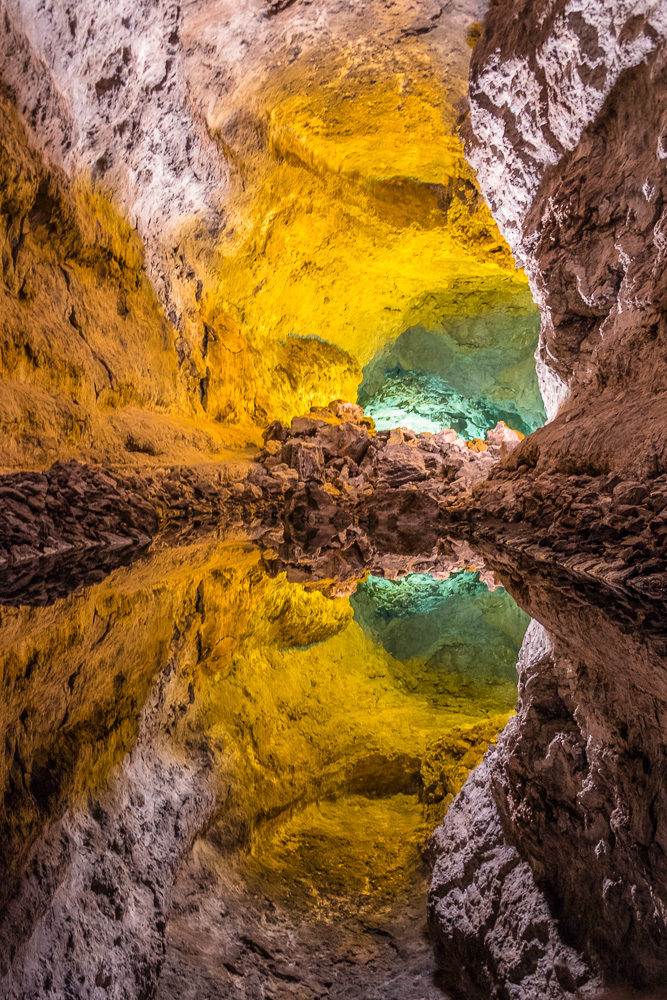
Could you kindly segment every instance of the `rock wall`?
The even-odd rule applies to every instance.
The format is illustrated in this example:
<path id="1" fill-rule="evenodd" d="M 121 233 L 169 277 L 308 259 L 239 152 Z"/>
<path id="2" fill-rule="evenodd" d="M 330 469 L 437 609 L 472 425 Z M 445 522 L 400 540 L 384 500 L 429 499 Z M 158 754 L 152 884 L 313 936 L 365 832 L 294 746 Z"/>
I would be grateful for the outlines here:
<path id="1" fill-rule="evenodd" d="M 647 397 L 643 404 L 651 409 L 653 396 L 664 390 L 665 371 L 660 359 L 664 327 L 665 288 L 662 273 L 666 218 L 664 209 L 665 47 L 667 13 L 660 2 L 629 4 L 562 1 L 551 4 L 501 3 L 491 7 L 471 65 L 469 155 L 484 194 L 514 253 L 526 268 L 543 320 L 537 364 L 549 415 L 553 417 L 567 398 L 577 413 L 592 393 L 606 400 L 630 386 Z M 614 440 L 616 450 L 631 450 L 630 442 Z M 546 440 L 552 449 L 555 431 Z"/>
<path id="2" fill-rule="evenodd" d="M 652 609 L 584 587 L 526 560 L 521 567 L 488 550 L 485 557 L 536 621 L 530 626 L 519 661 L 519 698 L 516 715 L 451 808 L 435 839 L 436 863 L 431 890 L 430 917 L 441 948 L 442 966 L 457 996 L 565 997 L 595 995 L 601 983 L 643 990 L 660 988 L 664 981 L 665 898 L 663 775 L 665 764 L 665 640 L 661 617 Z M 478 948 L 482 960 L 471 961 Z"/>
<path id="3" fill-rule="evenodd" d="M 456 995 L 522 998 L 592 996 L 602 984 L 640 990 L 659 989 L 665 981 L 663 941 L 667 887 L 663 863 L 664 685 L 664 550 L 660 526 L 665 455 L 665 287 L 662 261 L 665 241 L 667 178 L 664 164 L 667 22 L 664 4 L 563 2 L 532 4 L 515 1 L 492 5 L 472 60 L 468 154 L 500 226 L 527 272 L 543 317 L 537 366 L 551 422 L 518 445 L 507 461 L 474 489 L 475 501 L 455 517 L 476 524 L 469 532 L 521 605 L 548 630 L 532 628 L 519 661 L 520 693 L 516 717 L 455 802 L 437 836 L 430 911 L 444 970 Z"/>
<path id="4" fill-rule="evenodd" d="M 102 194 L 83 181 L 72 185 L 62 171 L 49 167 L 29 144 L 8 92 L 0 94 L 0 117 L 2 122 L 0 232 L 2 250 L 0 371 L 2 379 L 0 407 L 0 461 L 3 466 L 45 466 L 56 454 L 65 457 L 86 453 L 100 460 L 119 455 L 130 457 L 171 448 L 177 454 L 188 420 L 160 420 L 156 415 L 180 410 L 182 418 L 193 415 L 187 405 L 187 386 L 178 366 L 171 330 L 144 269 L 144 250 L 140 239 Z M 189 427 L 190 448 L 214 447 L 215 434 Z"/>
<path id="5" fill-rule="evenodd" d="M 416 323 L 437 331 L 473 313 L 479 321 L 533 311 L 525 284 L 481 197 L 455 131 L 465 97 L 470 48 L 466 39 L 482 13 L 478 0 L 407 5 L 302 3 L 263 7 L 251 0 L 241 2 L 127 5 L 106 10 L 91 2 L 43 5 L 29 0 L 1 0 L 0 72 L 8 90 L 5 167 L 11 198 L 6 199 L 2 371 L 7 380 L 4 428 L 6 467 L 79 456 L 137 462 L 178 451 L 183 462 L 257 440 L 256 427 L 338 398 L 355 399 L 363 366 L 388 342 Z M 83 228 L 86 262 L 70 251 L 65 233 Z M 65 218 L 39 195 L 40 183 L 57 205 L 78 203 Z M 509 352 L 504 381 L 524 383 Z"/>

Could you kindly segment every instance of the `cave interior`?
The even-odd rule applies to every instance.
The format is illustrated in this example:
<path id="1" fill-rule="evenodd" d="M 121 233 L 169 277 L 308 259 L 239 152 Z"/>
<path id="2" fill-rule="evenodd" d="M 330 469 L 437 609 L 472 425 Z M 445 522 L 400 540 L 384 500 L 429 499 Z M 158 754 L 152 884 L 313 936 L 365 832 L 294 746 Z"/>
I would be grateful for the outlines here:
<path id="1" fill-rule="evenodd" d="M 664 1000 L 667 979 L 667 10 L 662 0 L 185 0 L 181 1 L 0 0 L 0 732 L 5 746 L 0 809 L 0 997 L 28 1000 Z"/>

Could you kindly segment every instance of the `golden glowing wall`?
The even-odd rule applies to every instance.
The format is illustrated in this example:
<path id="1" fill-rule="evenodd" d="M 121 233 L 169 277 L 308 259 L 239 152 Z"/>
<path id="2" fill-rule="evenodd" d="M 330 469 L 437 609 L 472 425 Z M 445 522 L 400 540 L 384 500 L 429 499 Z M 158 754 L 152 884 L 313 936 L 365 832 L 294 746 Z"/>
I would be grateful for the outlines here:
<path id="1" fill-rule="evenodd" d="M 410 23 L 409 11 L 342 10 L 339 37 L 327 22 L 309 29 L 296 49 L 290 40 L 289 18 L 300 13 L 285 10 L 286 37 L 255 44 L 255 62 L 234 77 L 224 50 L 203 60 L 200 39 L 220 28 L 218 6 L 204 3 L 200 17 L 183 24 L 184 43 L 192 56 L 188 68 L 190 97 L 214 141 L 210 149 L 230 171 L 224 202 L 162 232 L 148 232 L 149 266 L 139 236 L 114 208 L 115 197 L 95 171 L 69 180 L 31 150 L 7 93 L 1 98 L 0 183 L 0 240 L 3 268 L 0 284 L 0 428 L 1 466 L 46 465 L 55 458 L 79 454 L 102 461 L 190 461 L 258 441 L 262 427 L 337 397 L 355 399 L 362 369 L 385 344 L 416 323 L 435 331 L 447 326 L 447 318 L 532 308 L 523 274 L 518 272 L 480 195 L 456 134 L 466 88 L 468 51 L 460 24 L 436 45 L 403 28 Z M 231 83 L 222 88 L 218 80 L 229 70 Z M 383 18 L 393 19 L 389 36 L 384 31 Z"/>
<path id="2" fill-rule="evenodd" d="M 234 133 L 239 147 L 231 153 L 237 187 L 232 205 L 233 232 L 216 247 L 206 267 L 216 275 L 203 296 L 214 330 L 217 317 L 230 317 L 239 333 L 257 352 L 257 366 L 272 395 L 258 394 L 261 410 L 284 418 L 334 396 L 355 397 L 363 365 L 407 327 L 420 323 L 435 329 L 451 316 L 477 315 L 513 307 L 533 312 L 524 274 L 516 271 L 508 250 L 479 195 L 459 139 L 451 134 L 451 111 L 445 90 L 427 70 L 411 80 L 403 72 L 369 74 L 324 63 L 316 85 L 297 70 L 261 95 L 265 106 L 263 123 L 247 122 Z M 323 363 L 311 341 L 313 376 L 306 386 L 302 372 L 285 353 L 290 337 L 318 337 L 341 349 Z M 222 365 L 210 370 L 209 404 L 213 412 L 228 405 Z M 194 254 L 197 245 L 193 234 L 188 244 Z"/>
<path id="3" fill-rule="evenodd" d="M 115 210 L 108 199 L 84 177 L 71 185 L 60 172 L 48 169 L 29 145 L 8 95 L 0 92 L 0 249 L 2 264 L 0 287 L 0 468 L 48 466 L 54 459 L 83 455 L 99 460 L 145 460 L 152 455 L 184 460 L 221 448 L 220 428 L 205 423 L 198 399 L 199 382 L 178 362 L 175 331 L 166 318 L 145 269 L 143 242 Z"/>

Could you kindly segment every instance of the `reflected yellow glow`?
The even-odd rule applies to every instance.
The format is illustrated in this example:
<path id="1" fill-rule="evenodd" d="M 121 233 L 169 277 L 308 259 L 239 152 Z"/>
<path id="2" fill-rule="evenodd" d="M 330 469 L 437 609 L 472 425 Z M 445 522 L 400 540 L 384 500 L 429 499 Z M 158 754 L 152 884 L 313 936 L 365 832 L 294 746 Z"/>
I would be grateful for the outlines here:
<path id="1" fill-rule="evenodd" d="M 431 831 L 425 817 L 423 808 L 416 795 L 398 794 L 380 798 L 371 798 L 355 795 L 309 803 L 286 821 L 264 831 L 258 841 L 248 870 L 273 896 L 299 906 L 331 902 L 352 896 L 371 897 L 374 909 L 400 900 L 410 889 L 420 868 L 420 847 Z"/>
<path id="2" fill-rule="evenodd" d="M 197 693 L 200 707 L 196 725 L 215 746 L 224 747 L 235 778 L 214 838 L 230 847 L 240 835 L 249 839 L 254 876 L 268 881 L 263 891 L 305 899 L 320 894 L 370 892 L 379 878 L 387 893 L 399 892 L 414 875 L 423 841 L 506 721 L 516 693 L 509 685 L 473 686 L 467 677 L 433 670 L 415 659 L 402 663 L 373 642 L 351 618 L 349 598 L 330 599 L 280 578 L 263 585 L 252 620 L 257 624 L 234 649 L 212 646 L 214 626 L 208 625 L 205 666 Z"/>
<path id="3" fill-rule="evenodd" d="M 70 805 L 84 804 L 90 792 L 104 784 L 137 740 L 142 710 L 167 666 L 171 693 L 160 728 L 164 757 L 187 761 L 194 747 L 206 756 L 220 791 L 220 814 L 211 835 L 218 846 L 248 846 L 254 872 L 280 892 L 291 882 L 295 892 L 333 894 L 371 890 L 384 877 L 386 892 L 398 892 L 416 863 L 419 847 L 509 715 L 513 694 L 509 685 L 473 685 L 463 676 L 432 669 L 416 660 L 400 662 L 367 637 L 353 618 L 349 597 L 332 598 L 266 575 L 258 552 L 242 544 L 221 546 L 211 542 L 157 553 L 130 568 L 117 570 L 104 582 L 48 608 L 2 611 L 0 645 L 3 694 L 0 723 L 9 755 L 21 764 L 7 770 L 0 840 L 17 863 L 44 823 Z"/>

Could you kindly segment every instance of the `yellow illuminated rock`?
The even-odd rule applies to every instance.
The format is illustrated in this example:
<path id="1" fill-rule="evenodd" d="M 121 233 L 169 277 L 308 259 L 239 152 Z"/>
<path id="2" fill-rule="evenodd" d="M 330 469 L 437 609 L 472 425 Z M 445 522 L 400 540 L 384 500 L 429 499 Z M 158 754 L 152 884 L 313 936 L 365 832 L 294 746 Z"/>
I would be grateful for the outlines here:
<path id="1" fill-rule="evenodd" d="M 240 197 L 243 210 L 233 236 L 219 244 L 212 262 L 217 279 L 204 298 L 204 312 L 233 316 L 242 334 L 260 353 L 264 380 L 273 391 L 262 405 L 269 415 L 285 418 L 336 395 L 353 398 L 363 367 L 390 340 L 415 323 L 436 329 L 449 316 L 477 315 L 520 303 L 520 312 L 534 311 L 524 275 L 516 271 L 508 250 L 479 195 L 460 141 L 446 129 L 447 94 L 433 79 L 410 81 L 403 74 L 385 75 L 371 84 L 352 72 L 311 90 L 299 91 L 295 80 L 287 96 L 269 90 L 269 137 L 262 170 Z M 289 337 L 320 338 L 340 348 L 337 364 L 311 340 L 307 342 L 314 378 L 322 390 L 316 395 L 293 360 L 283 354 Z M 218 392 L 224 398 L 225 370 L 212 367 L 208 397 L 214 413 Z M 348 384 L 336 374 L 342 367 Z"/>
<path id="2" fill-rule="evenodd" d="M 4 467 L 82 455 L 97 460 L 190 462 L 260 441 L 260 432 L 273 418 L 285 419 L 336 398 L 355 400 L 364 365 L 408 328 L 418 325 L 447 337 L 452 319 L 534 311 L 526 285 L 482 200 L 457 135 L 468 55 L 463 29 L 450 67 L 417 33 L 388 48 L 370 11 L 358 24 L 359 46 L 320 46 L 312 39 L 295 61 L 288 46 L 271 62 L 244 76 L 230 94 L 206 88 L 202 66 L 191 66 L 193 100 L 198 100 L 229 182 L 215 227 L 206 215 L 177 216 L 167 234 L 152 234 L 148 248 L 115 206 L 114 193 L 93 171 L 68 178 L 31 149 L 7 94 L 0 99 L 4 141 L 0 156 L 0 179 L 7 194 L 0 216 L 0 238 L 5 280 L 0 289 L 0 380 L 0 442 Z M 504 380 L 520 394 L 524 378 L 510 349 Z M 501 333 L 511 348 L 512 322 Z"/>
<path id="3" fill-rule="evenodd" d="M 347 795 L 336 800 L 326 799 L 310 803 L 279 824 L 268 824 L 257 844 L 248 867 L 265 892 L 294 906 L 312 906 L 314 901 L 325 904 L 356 896 L 367 897 L 377 909 L 406 895 L 420 866 L 420 848 L 431 831 L 425 821 L 423 808 L 416 795 L 396 794 L 381 798 Z"/>
<path id="4" fill-rule="evenodd" d="M 0 286 L 0 466 L 39 465 L 76 455 L 99 461 L 192 462 L 258 443 L 265 425 L 339 398 L 355 400 L 364 367 L 405 331 L 416 326 L 460 347 L 457 369 L 481 369 L 479 347 L 485 340 L 485 317 L 493 317 L 494 356 L 483 379 L 457 372 L 461 381 L 507 396 L 524 393 L 533 329 L 514 330 L 514 320 L 536 314 L 526 284 L 479 193 L 457 132 L 464 118 L 471 24 L 465 9 L 429 14 L 399 5 L 370 4 L 317 13 L 288 8 L 275 20 L 251 10 L 240 20 L 235 5 L 206 2 L 187 12 L 178 46 L 187 85 L 188 112 L 206 134 L 188 160 L 192 137 L 172 105 L 159 124 L 168 140 L 145 171 L 123 166 L 123 142 L 137 155 L 123 121 L 117 121 L 108 155 L 70 169 L 67 149 L 53 162 L 37 128 L 32 148 L 8 92 L 0 93 L 0 179 L 5 195 L 0 211 L 0 247 L 4 279 Z M 164 185 L 145 200 L 147 177 L 163 172 Z M 81 97 L 94 89 L 89 81 L 79 87 Z M 166 154 L 172 147 L 186 150 L 175 159 Z M 105 117 L 98 100 L 89 114 Z M 477 318 L 474 333 L 465 326 L 469 317 Z"/>
<path id="5" fill-rule="evenodd" d="M 200 383 L 197 371 L 179 363 L 176 334 L 164 313 L 145 268 L 143 243 L 102 192 L 82 178 L 72 185 L 57 171 L 49 171 L 37 153 L 31 150 L 8 95 L 0 93 L 0 185 L 4 191 L 0 212 L 0 245 L 4 279 L 0 286 L 0 467 L 46 467 L 56 458 L 83 456 L 96 460 L 195 461 L 204 454 L 219 453 L 225 444 L 243 446 L 258 437 L 241 431 L 221 433 L 221 426 L 206 420 L 199 399 Z"/>
<path id="6" fill-rule="evenodd" d="M 415 659 L 401 663 L 368 637 L 351 617 L 349 598 L 330 599 L 279 578 L 265 588 L 255 607 L 256 628 L 247 634 L 231 656 L 226 646 L 218 653 L 213 643 L 214 625 L 205 626 L 205 666 L 197 692 L 196 728 L 215 746 L 226 747 L 235 781 L 227 785 L 225 812 L 215 830 L 215 842 L 231 847 L 241 835 L 250 840 L 251 874 L 267 884 L 262 891 L 301 898 L 361 891 L 372 869 L 388 894 L 401 891 L 415 870 L 422 844 L 469 773 L 505 724 L 515 695 L 508 687 L 471 686 L 467 678 L 430 669 Z M 387 832 L 396 824 L 402 835 L 392 838 Z"/>

